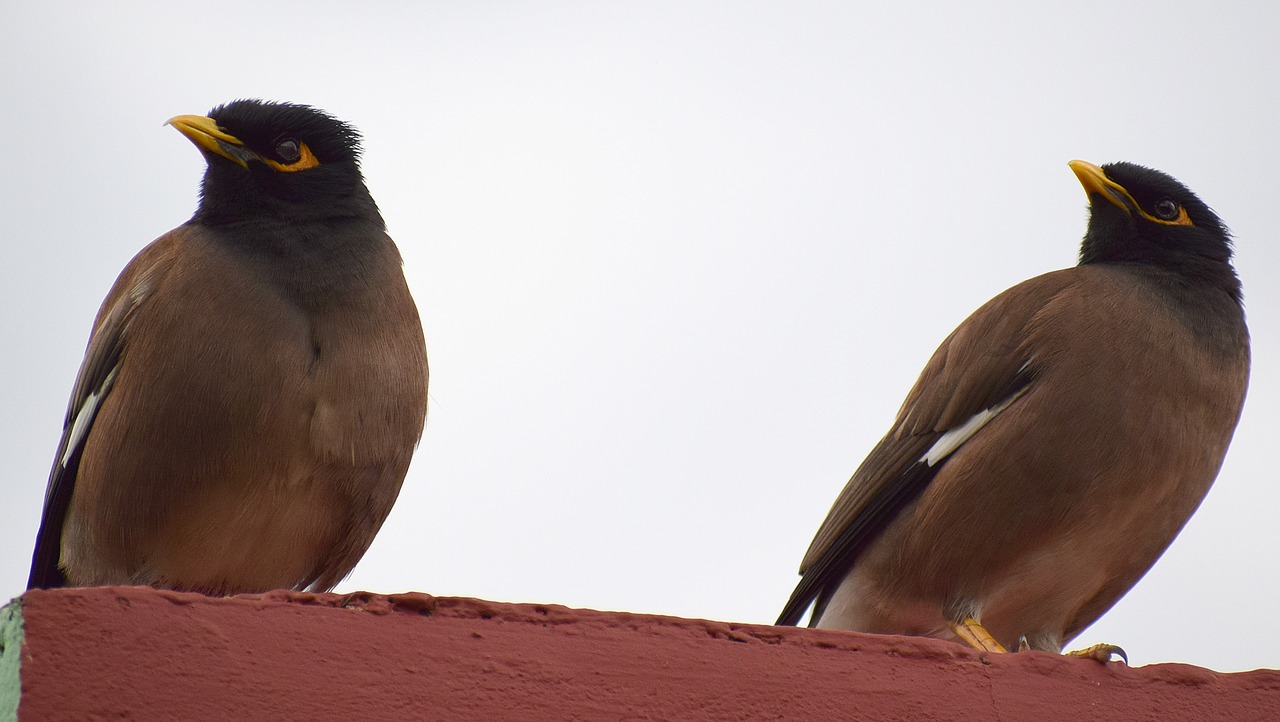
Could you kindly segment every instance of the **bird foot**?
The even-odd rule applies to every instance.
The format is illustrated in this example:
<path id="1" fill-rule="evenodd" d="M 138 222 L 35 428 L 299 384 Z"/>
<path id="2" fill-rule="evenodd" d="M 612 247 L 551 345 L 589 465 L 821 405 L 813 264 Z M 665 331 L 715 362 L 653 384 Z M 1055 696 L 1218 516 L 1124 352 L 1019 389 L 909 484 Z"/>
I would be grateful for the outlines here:
<path id="1" fill-rule="evenodd" d="M 989 634 L 974 617 L 965 617 L 962 621 L 949 623 L 951 630 L 963 641 L 977 650 L 998 653 L 1007 653 L 1006 649 Z"/>
<path id="2" fill-rule="evenodd" d="M 1104 664 L 1110 662 L 1113 656 L 1119 656 L 1127 666 L 1128 661 L 1126 652 L 1120 646 L 1109 644 L 1101 643 L 1096 644 L 1084 649 L 1076 650 L 1066 653 L 1067 656 L 1080 657 L 1093 659 Z"/>

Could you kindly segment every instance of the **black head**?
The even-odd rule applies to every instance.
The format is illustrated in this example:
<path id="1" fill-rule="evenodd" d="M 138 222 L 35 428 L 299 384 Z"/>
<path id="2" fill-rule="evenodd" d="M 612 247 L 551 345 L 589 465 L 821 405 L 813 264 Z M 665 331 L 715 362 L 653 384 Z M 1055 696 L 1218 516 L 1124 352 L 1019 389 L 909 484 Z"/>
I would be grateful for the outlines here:
<path id="1" fill-rule="evenodd" d="M 255 100 L 239 100 L 216 107 L 206 116 L 178 116 L 167 121 L 199 147 L 209 163 L 202 184 L 200 205 L 192 221 L 206 225 L 226 224 L 270 218 L 292 223 L 348 217 L 375 220 L 381 225 L 379 213 L 366 188 L 359 169 L 360 137 L 355 129 L 321 110 L 303 105 Z"/>
<path id="2" fill-rule="evenodd" d="M 1186 186 L 1165 173 L 1132 163 L 1120 162 L 1098 167 L 1082 161 L 1072 161 L 1070 165 L 1089 195 L 1091 213 L 1080 253 L 1080 263 L 1135 263 L 1159 266 L 1186 278 L 1206 281 L 1225 288 L 1238 300 L 1240 295 L 1238 280 L 1230 264 L 1232 250 L 1229 230 L 1219 217 Z"/>

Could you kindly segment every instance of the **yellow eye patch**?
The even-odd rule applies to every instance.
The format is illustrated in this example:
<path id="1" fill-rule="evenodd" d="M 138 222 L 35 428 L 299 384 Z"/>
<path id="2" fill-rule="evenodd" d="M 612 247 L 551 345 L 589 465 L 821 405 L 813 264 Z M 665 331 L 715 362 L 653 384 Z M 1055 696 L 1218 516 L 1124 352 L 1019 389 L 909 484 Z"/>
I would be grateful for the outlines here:
<path id="1" fill-rule="evenodd" d="M 304 142 L 299 142 L 299 147 L 300 155 L 299 159 L 291 163 L 286 164 L 266 158 L 262 158 L 263 162 L 275 169 L 284 172 L 294 172 L 308 169 L 320 165 L 318 160 L 309 148 Z"/>

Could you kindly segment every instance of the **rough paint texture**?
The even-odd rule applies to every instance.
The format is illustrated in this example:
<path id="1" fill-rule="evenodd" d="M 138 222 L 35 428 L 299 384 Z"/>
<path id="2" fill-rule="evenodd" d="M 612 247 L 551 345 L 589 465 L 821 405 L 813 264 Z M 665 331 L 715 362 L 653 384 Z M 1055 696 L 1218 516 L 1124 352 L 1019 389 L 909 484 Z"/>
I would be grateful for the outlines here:
<path id="1" fill-rule="evenodd" d="M 1136 668 L 1034 652 L 988 657 L 949 642 L 569 609 L 553 605 L 509 604 L 411 594 L 402 595 L 277 593 L 220 598 L 132 587 L 30 591 L 21 599 L 25 630 L 20 718 L 24 720 L 92 719 L 535 720 L 766 720 L 770 719 L 969 720 L 979 719 L 1272 720 L 1280 716 L 1280 671 L 1224 674 L 1175 663 Z"/>

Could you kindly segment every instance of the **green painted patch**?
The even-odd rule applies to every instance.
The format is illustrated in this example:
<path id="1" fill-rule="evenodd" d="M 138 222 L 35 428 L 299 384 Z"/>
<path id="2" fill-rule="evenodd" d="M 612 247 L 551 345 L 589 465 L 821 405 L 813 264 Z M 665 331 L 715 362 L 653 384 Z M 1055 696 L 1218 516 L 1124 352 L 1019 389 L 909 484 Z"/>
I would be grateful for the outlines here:
<path id="1" fill-rule="evenodd" d="M 24 630 L 21 603 L 19 599 L 14 599 L 7 605 L 0 609 L 0 722 L 16 721 L 21 692 L 20 669 L 20 659 L 24 638 Z"/>

